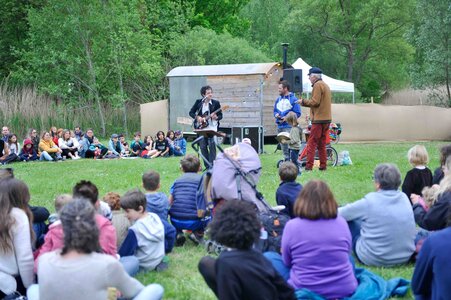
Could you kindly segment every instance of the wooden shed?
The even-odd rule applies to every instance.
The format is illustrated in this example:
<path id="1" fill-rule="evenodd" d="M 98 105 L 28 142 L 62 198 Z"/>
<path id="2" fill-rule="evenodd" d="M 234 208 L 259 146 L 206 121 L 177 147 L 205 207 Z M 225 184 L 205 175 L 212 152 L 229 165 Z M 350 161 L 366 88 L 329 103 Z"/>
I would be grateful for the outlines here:
<path id="1" fill-rule="evenodd" d="M 220 128 L 229 128 L 243 126 L 263 126 L 265 136 L 277 135 L 277 131 L 273 115 L 274 100 L 278 97 L 278 83 L 283 74 L 282 64 L 278 63 L 241 64 L 196 66 L 185 66 L 172 69 L 167 75 L 170 85 L 169 110 L 169 129 L 182 129 L 183 125 L 176 122 L 179 117 L 189 117 L 189 111 L 195 100 L 200 98 L 200 87 L 207 85 L 211 86 L 213 90 L 213 98 L 219 100 L 222 106 L 229 105 L 229 109 L 223 112 L 223 119 L 220 124 Z"/>

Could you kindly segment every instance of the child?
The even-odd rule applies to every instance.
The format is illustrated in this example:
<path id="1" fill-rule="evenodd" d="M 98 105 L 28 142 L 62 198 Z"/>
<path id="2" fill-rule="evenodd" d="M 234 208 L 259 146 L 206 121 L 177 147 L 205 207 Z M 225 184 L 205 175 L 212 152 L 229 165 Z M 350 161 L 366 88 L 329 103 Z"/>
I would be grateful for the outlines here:
<path id="1" fill-rule="evenodd" d="M 99 242 L 103 253 L 116 257 L 117 251 L 115 229 L 109 220 L 97 213 L 95 217 L 98 228 L 100 233 Z M 60 222 L 58 221 L 53 224 L 46 235 L 44 243 L 35 255 L 36 260 L 41 254 L 63 248 L 64 239 L 63 230 Z M 82 180 L 75 185 L 73 189 L 73 199 L 83 199 L 90 202 L 96 209 L 99 207 L 98 190 L 96 186 L 89 181 Z"/>
<path id="2" fill-rule="evenodd" d="M 146 191 L 146 211 L 157 214 L 160 218 L 163 224 L 165 233 L 165 252 L 170 253 L 174 246 L 176 235 L 176 231 L 174 227 L 168 221 L 168 215 L 169 203 L 167 198 L 165 194 L 157 191 L 160 189 L 160 175 L 155 171 L 151 170 L 143 174 L 142 178 L 142 182 L 143 186 Z"/>
<path id="3" fill-rule="evenodd" d="M 21 161 L 25 161 L 25 162 L 37 160 L 37 154 L 34 148 L 33 147 L 33 142 L 30 140 L 32 139 L 25 139 L 24 141 L 24 145 L 19 155 L 20 162 Z"/>
<path id="4" fill-rule="evenodd" d="M 49 225 L 52 226 L 52 224 L 59 220 L 59 217 L 58 217 L 61 210 L 64 206 L 65 205 L 73 200 L 72 196 L 69 194 L 61 194 L 56 197 L 54 202 L 55 212 L 56 213 L 51 214 L 48 219 Z"/>
<path id="5" fill-rule="evenodd" d="M 155 154 L 158 152 L 158 151 L 154 149 L 154 141 L 150 135 L 149 135 L 144 138 L 145 149 L 141 154 L 142 157 L 145 158 L 150 158 Z"/>
<path id="6" fill-rule="evenodd" d="M 186 155 L 181 161 L 181 169 L 184 174 L 176 180 L 171 187 L 170 191 L 169 202 L 171 206 L 169 212 L 171 222 L 177 230 L 176 246 L 181 246 L 186 241 L 182 230 L 189 230 L 194 232 L 189 237 L 192 241 L 198 244 L 203 242 L 203 236 L 204 230 L 209 220 L 200 218 L 198 214 L 197 207 L 196 195 L 199 183 L 201 179 L 201 175 L 197 174 L 200 169 L 200 161 L 195 155 Z"/>
<path id="7" fill-rule="evenodd" d="M 141 152 L 145 150 L 146 145 L 141 141 L 141 134 L 138 132 L 136 132 L 134 136 L 134 141 L 131 143 L 130 148 L 131 152 L 131 156 L 139 157 L 141 156 Z"/>
<path id="8" fill-rule="evenodd" d="M 164 132 L 162 131 L 158 131 L 157 134 L 157 139 L 155 142 L 155 150 L 159 151 L 154 155 L 153 154 L 152 158 L 157 157 L 163 157 L 167 156 L 170 148 L 169 149 L 169 144 L 167 140 L 165 138 Z"/>
<path id="9" fill-rule="evenodd" d="M 103 198 L 103 201 L 108 204 L 112 212 L 112 223 L 116 230 L 117 244 L 118 248 L 122 244 L 127 234 L 127 232 L 131 224 L 125 215 L 125 212 L 121 210 L 120 203 L 120 194 L 112 192 L 108 192 Z"/>
<path id="10" fill-rule="evenodd" d="M 289 112 L 286 118 L 286 122 L 291 126 L 290 135 L 290 140 L 288 144 L 289 151 L 290 155 L 290 160 L 297 166 L 298 170 L 299 174 L 300 172 L 300 168 L 298 164 L 298 159 L 301 141 L 301 137 L 302 133 L 301 129 L 298 125 L 297 117 L 296 113 L 292 112 Z"/>
<path id="11" fill-rule="evenodd" d="M 176 130 L 174 134 L 175 134 L 174 147 L 174 156 L 184 156 L 186 153 L 186 144 L 187 144 L 186 140 L 183 136 L 182 132 L 180 130 Z"/>
<path id="12" fill-rule="evenodd" d="M 109 141 L 108 150 L 110 151 L 110 155 L 113 156 L 117 157 L 121 157 L 125 151 L 125 150 L 123 146 L 120 142 L 119 140 L 119 136 L 117 134 L 113 134 L 112 133 L 111 138 Z"/>
<path id="13" fill-rule="evenodd" d="M 93 143 L 89 146 L 89 150 L 94 152 L 94 159 L 102 159 L 108 152 L 108 148 L 104 146 L 104 145 L 100 143 L 97 137 L 94 137 L 93 139 Z"/>
<path id="14" fill-rule="evenodd" d="M 291 218 L 295 218 L 294 212 L 293 208 L 296 201 L 297 197 L 302 189 L 302 185 L 296 182 L 296 180 L 298 173 L 298 169 L 294 163 L 290 162 L 283 162 L 279 168 L 279 176 L 281 182 L 276 192 L 276 201 L 278 205 L 284 205 L 285 209 L 280 212 L 287 214 Z"/>
<path id="15" fill-rule="evenodd" d="M 255 207 L 248 202 L 231 200 L 224 203 L 218 210 L 213 221 L 209 226 L 211 238 L 227 247 L 227 251 L 222 251 L 217 260 L 207 255 L 201 259 L 198 266 L 199 270 L 205 281 L 215 294 L 218 299 L 295 299 L 293 290 L 277 272 L 266 258 L 259 252 L 252 249 L 253 244 L 257 241 L 260 235 L 261 224 L 257 216 Z"/>
<path id="16" fill-rule="evenodd" d="M 168 155 L 171 156 L 174 154 L 174 145 L 175 135 L 173 130 L 168 130 L 167 134 L 166 135 L 166 139 L 168 143 L 170 149 Z"/>
<path id="17" fill-rule="evenodd" d="M 121 257 L 134 256 L 138 259 L 140 269 L 147 270 L 154 270 L 162 261 L 164 257 L 164 227 L 159 217 L 155 214 L 146 211 L 146 198 L 144 194 L 138 190 L 130 190 L 120 200 L 121 207 L 125 210 L 126 215 L 129 220 L 134 223 L 129 229 L 126 237 L 118 253 Z"/>
<path id="18" fill-rule="evenodd" d="M 125 138 L 126 137 L 122 134 L 119 135 L 119 140 L 122 145 L 124 150 L 123 151 L 123 157 L 129 157 L 130 155 L 129 145 Z"/>
<path id="19" fill-rule="evenodd" d="M 424 187 L 432 186 L 432 173 L 428 167 L 426 166 L 429 160 L 427 151 L 425 147 L 421 145 L 416 145 L 409 150 L 407 155 L 409 162 L 414 168 L 407 172 L 406 176 L 402 185 L 402 191 L 408 196 L 409 200 L 412 194 L 420 195 Z"/>

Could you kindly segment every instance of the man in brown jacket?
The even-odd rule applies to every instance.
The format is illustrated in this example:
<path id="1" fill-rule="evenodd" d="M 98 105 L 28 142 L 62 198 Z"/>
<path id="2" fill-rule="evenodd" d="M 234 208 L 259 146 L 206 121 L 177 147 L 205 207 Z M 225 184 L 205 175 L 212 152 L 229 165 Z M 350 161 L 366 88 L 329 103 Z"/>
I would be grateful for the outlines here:
<path id="1" fill-rule="evenodd" d="M 312 170 L 314 162 L 315 152 L 318 147 L 318 151 L 320 162 L 320 170 L 326 170 L 327 164 L 326 143 L 329 132 L 329 125 L 331 121 L 331 94 L 329 86 L 321 80 L 322 70 L 317 67 L 312 67 L 309 71 L 308 76 L 313 88 L 312 91 L 312 95 L 311 99 L 301 99 L 298 101 L 300 105 L 310 107 L 310 117 L 312 124 L 311 130 L 307 146 L 307 163 L 305 169 L 307 171 Z"/>

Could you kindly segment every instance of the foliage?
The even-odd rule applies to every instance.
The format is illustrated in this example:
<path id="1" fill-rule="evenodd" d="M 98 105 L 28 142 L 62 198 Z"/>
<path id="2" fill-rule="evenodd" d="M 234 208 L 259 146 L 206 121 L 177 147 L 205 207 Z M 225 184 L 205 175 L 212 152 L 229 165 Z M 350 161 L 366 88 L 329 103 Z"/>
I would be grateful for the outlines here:
<path id="1" fill-rule="evenodd" d="M 451 40 L 451 35 L 450 31 L 451 25 L 451 6 L 449 1 L 443 0 L 430 1 L 418 0 L 416 8 L 415 23 L 408 35 L 408 39 L 415 45 L 417 50 L 415 62 L 412 66 L 411 76 L 416 87 L 424 88 L 427 87 L 432 88 L 431 96 L 437 100 L 442 106 L 451 107 L 451 64 L 450 60 L 451 54 L 451 50 L 450 46 Z"/>
<path id="2" fill-rule="evenodd" d="M 173 181 L 181 175 L 179 168 L 179 158 L 172 157 L 148 160 L 89 160 L 68 161 L 60 163 L 42 162 L 17 163 L 13 164 L 16 177 L 26 182 L 30 189 L 31 195 L 31 205 L 43 205 L 53 212 L 54 208 L 53 200 L 55 196 L 64 193 L 70 193 L 73 186 L 77 182 L 83 179 L 91 181 L 98 185 L 100 197 L 111 191 L 123 194 L 128 190 L 141 187 L 141 177 L 144 172 L 150 169 L 158 171 L 161 177 L 161 191 L 167 194 Z M 303 184 L 312 179 L 320 179 L 326 181 L 331 188 L 338 202 L 343 204 L 360 199 L 368 192 L 373 191 L 372 173 L 377 163 L 388 162 L 396 163 L 404 176 L 411 167 L 406 158 L 406 153 L 413 143 L 378 143 L 376 144 L 342 144 L 334 145 L 338 151 L 349 150 L 354 164 L 350 166 L 330 168 L 327 172 L 315 171 L 303 174 L 297 181 Z M 202 247 L 196 247 L 188 241 L 184 247 L 174 249 L 173 253 L 169 254 L 169 270 L 162 272 L 151 272 L 138 275 L 138 279 L 145 284 L 157 282 L 162 284 L 165 289 L 165 299 L 215 299 L 214 294 L 210 291 L 197 270 L 197 264 L 200 258 L 207 253 Z M 274 154 L 275 145 L 265 145 L 266 154 L 260 156 L 262 163 L 262 174 L 258 185 L 260 190 L 270 203 L 275 204 L 274 196 L 279 183 L 279 179 L 277 174 L 276 163 L 282 156 L 280 151 Z M 386 279 L 396 277 L 411 278 L 414 265 L 406 265 L 392 268 L 368 268 Z M 424 144 L 431 156 L 430 169 L 438 165 L 438 149 L 443 143 L 430 142 Z M 411 295 L 407 295 L 406 299 L 411 299 Z M 53 183 L 50 189 L 48 183 Z"/>
<path id="3" fill-rule="evenodd" d="M 294 8 L 289 17 L 292 25 L 309 32 L 310 37 L 309 41 L 316 45 L 324 43 L 330 43 L 334 45 L 342 57 L 339 61 L 345 61 L 345 67 L 347 71 L 346 80 L 356 83 L 357 87 L 362 91 L 362 96 L 379 96 L 374 93 L 374 81 L 378 82 L 380 89 L 398 87 L 405 83 L 407 78 L 406 62 L 409 58 L 410 49 L 403 36 L 411 21 L 412 1 L 381 0 L 361 1 L 352 1 L 348 0 L 338 1 L 327 0 L 323 1 L 308 0 L 304 1 L 294 0 L 292 4 Z M 393 72 L 387 66 L 396 66 L 396 78 L 386 76 Z M 327 58 L 328 54 L 333 52 L 322 53 L 321 58 Z M 368 91 L 365 83 L 370 83 L 371 87 Z M 379 63 L 385 67 L 380 68 Z"/>
<path id="4" fill-rule="evenodd" d="M 247 30 L 248 26 L 248 23 L 246 19 L 241 17 L 239 14 L 243 6 L 249 2 L 249 0 L 229 0 L 225 1 L 209 0 L 192 0 L 194 8 L 194 15 L 191 24 L 192 27 L 201 26 L 205 28 L 211 29 L 219 33 L 227 31 L 233 35 L 238 36 Z"/>
<path id="5" fill-rule="evenodd" d="M 236 38 L 228 33 L 217 34 L 215 31 L 201 27 L 197 27 L 178 40 L 173 40 L 170 46 L 171 52 L 171 59 L 174 65 L 202 65 L 225 64 L 248 63 L 268 62 L 271 61 L 264 53 L 254 48 L 246 41 L 240 38 Z"/>

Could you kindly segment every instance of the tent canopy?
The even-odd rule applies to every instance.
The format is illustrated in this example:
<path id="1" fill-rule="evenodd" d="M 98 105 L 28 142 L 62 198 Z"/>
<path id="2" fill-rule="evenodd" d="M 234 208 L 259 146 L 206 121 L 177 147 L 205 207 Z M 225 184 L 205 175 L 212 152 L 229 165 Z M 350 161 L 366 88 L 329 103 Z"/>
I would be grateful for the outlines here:
<path id="1" fill-rule="evenodd" d="M 344 81 L 335 79 L 323 74 L 322 77 L 323 81 L 329 86 L 332 92 L 354 93 L 354 83 Z M 294 69 L 302 69 L 303 91 L 307 93 L 311 93 L 312 89 L 310 82 L 307 75 L 309 70 L 312 67 L 300 58 L 298 58 L 292 65 Z"/>

